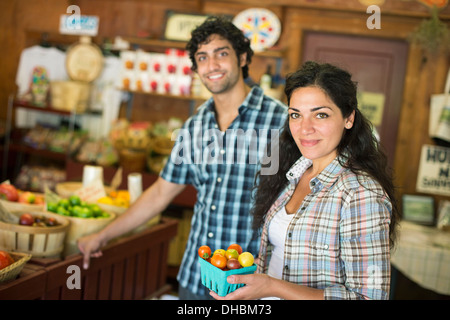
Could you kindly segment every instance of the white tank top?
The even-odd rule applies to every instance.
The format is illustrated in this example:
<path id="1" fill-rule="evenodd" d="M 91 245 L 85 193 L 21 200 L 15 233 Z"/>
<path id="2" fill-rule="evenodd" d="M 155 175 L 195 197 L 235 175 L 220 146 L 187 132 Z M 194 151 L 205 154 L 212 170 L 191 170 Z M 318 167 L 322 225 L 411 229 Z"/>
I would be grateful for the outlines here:
<path id="1" fill-rule="evenodd" d="M 270 243 L 274 246 L 269 264 L 268 275 L 281 280 L 282 277 L 284 257 L 284 252 L 286 235 L 288 227 L 294 215 L 295 214 L 287 214 L 285 207 L 283 206 L 280 211 L 276 213 L 270 223 L 269 228 L 268 238 Z"/>

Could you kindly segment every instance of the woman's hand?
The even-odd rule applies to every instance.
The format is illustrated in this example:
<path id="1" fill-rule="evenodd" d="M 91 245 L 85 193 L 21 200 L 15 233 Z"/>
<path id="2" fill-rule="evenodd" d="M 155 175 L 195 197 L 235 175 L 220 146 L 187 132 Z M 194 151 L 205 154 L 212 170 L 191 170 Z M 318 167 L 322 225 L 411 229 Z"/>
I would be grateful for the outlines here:
<path id="1" fill-rule="evenodd" d="M 251 300 L 258 299 L 263 297 L 270 296 L 271 288 L 272 278 L 265 274 L 252 274 L 248 275 L 232 275 L 227 278 L 228 283 L 233 284 L 244 283 L 246 286 L 239 288 L 233 292 L 223 297 L 219 296 L 214 291 L 209 291 L 211 296 L 218 300 Z"/>
<path id="2" fill-rule="evenodd" d="M 276 297 L 287 300 L 324 300 L 324 290 L 305 286 L 270 277 L 266 274 L 252 274 L 250 275 L 232 275 L 227 278 L 228 283 L 237 284 L 242 282 L 246 285 L 223 297 L 219 296 L 214 292 L 210 291 L 210 295 L 219 300 L 246 300 L 259 299 L 265 297 Z"/>

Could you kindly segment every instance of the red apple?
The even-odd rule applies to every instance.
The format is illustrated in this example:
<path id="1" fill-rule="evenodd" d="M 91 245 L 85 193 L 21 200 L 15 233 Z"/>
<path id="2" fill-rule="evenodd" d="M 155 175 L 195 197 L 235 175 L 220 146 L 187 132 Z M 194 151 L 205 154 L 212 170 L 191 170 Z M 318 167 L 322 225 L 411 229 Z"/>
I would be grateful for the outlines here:
<path id="1" fill-rule="evenodd" d="M 28 213 L 25 213 L 21 215 L 19 220 L 19 224 L 22 225 L 32 226 L 35 221 L 35 220 L 32 215 Z"/>
<path id="2" fill-rule="evenodd" d="M 17 201 L 18 199 L 18 192 L 16 188 L 12 185 L 7 183 L 3 183 L 1 184 L 0 185 L 0 199 L 5 199 L 9 201 Z"/>
<path id="3" fill-rule="evenodd" d="M 23 203 L 33 204 L 36 198 L 36 197 L 34 193 L 27 191 L 23 191 L 25 192 L 20 193 L 19 197 L 18 202 Z"/>

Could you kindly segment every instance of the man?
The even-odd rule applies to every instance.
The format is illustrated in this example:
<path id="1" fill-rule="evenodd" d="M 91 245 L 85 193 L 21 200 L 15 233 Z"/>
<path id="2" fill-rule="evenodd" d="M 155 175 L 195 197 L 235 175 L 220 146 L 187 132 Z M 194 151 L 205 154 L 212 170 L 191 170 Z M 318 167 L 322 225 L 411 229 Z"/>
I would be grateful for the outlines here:
<path id="1" fill-rule="evenodd" d="M 249 88 L 244 81 L 248 74 L 248 67 L 253 53 L 249 41 L 230 21 L 216 17 L 210 17 L 192 32 L 192 38 L 186 46 L 193 64 L 192 69 L 196 72 L 208 90 L 212 93 L 212 97 L 198 108 L 198 112 L 187 120 L 180 131 L 170 159 L 158 178 L 127 211 L 99 233 L 79 239 L 79 247 L 84 256 L 84 265 L 88 268 L 89 258 L 101 256 L 100 248 L 110 240 L 140 225 L 164 210 L 170 203 L 189 183 L 197 189 L 197 201 L 195 205 L 188 242 L 177 279 L 180 285 L 180 299 L 210 299 L 208 291 L 201 283 L 197 251 L 200 246 L 207 245 L 212 249 L 225 249 L 234 242 L 240 244 L 244 250 L 257 254 L 259 244 L 252 230 L 252 220 L 250 213 L 252 189 L 256 173 L 260 168 L 260 159 L 267 154 L 265 148 L 269 139 L 274 139 L 287 117 L 287 109 L 283 104 L 264 95 L 259 87 Z M 276 151 L 271 150 L 271 155 L 276 155 Z"/>

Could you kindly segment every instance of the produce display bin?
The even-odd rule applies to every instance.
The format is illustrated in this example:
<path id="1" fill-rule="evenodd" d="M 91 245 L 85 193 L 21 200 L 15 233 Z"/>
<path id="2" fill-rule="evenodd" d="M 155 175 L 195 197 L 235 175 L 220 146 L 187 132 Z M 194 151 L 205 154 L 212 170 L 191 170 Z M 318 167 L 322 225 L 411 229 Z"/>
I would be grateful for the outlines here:
<path id="1" fill-rule="evenodd" d="M 34 279 L 34 275 L 21 273 L 17 279 L 5 285 L 0 285 L 0 299 L 32 299 L 55 300 L 135 300 L 156 297 L 171 290 L 167 282 L 167 265 L 169 244 L 171 240 L 177 234 L 177 220 L 162 217 L 160 223 L 138 233 L 116 239 L 102 249 L 103 255 L 99 258 L 92 258 L 88 271 L 82 268 L 83 258 L 81 254 L 75 254 L 62 260 L 56 260 L 48 264 L 40 265 L 39 279 Z M 81 288 L 69 289 L 66 282 L 72 274 L 68 272 L 68 266 L 79 266 Z M 33 264 L 31 259 L 24 268 L 28 270 Z M 27 285 L 31 286 L 27 291 L 22 289 Z M 30 292 L 36 293 L 31 296 Z"/>

